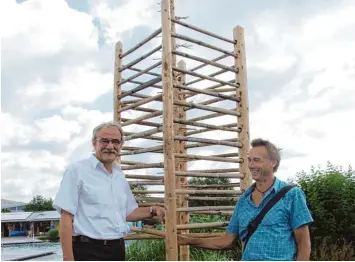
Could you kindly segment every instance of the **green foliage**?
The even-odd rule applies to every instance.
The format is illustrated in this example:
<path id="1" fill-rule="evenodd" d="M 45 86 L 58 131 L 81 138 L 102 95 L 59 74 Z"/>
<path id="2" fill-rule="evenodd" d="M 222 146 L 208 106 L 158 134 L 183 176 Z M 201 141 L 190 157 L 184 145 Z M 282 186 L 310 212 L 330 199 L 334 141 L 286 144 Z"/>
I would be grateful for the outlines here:
<path id="1" fill-rule="evenodd" d="M 126 260 L 131 261 L 165 261 L 165 245 L 163 240 L 136 240 L 131 242 L 126 251 Z M 232 259 L 236 260 L 240 260 L 241 256 L 240 251 L 241 249 L 239 243 L 236 243 L 235 250 L 227 251 L 208 250 L 194 247 L 190 247 L 190 261 L 229 261 Z M 223 217 L 215 215 L 192 215 L 190 221 L 192 223 L 201 223 L 220 222 L 227 220 Z M 192 233 L 213 233 L 224 232 L 224 229 L 194 229 L 189 231 Z M 158 229 L 163 229 L 164 226 L 160 225 Z"/>
<path id="2" fill-rule="evenodd" d="M 57 242 L 59 239 L 59 231 L 55 229 L 52 229 L 48 231 L 47 235 L 47 239 L 52 242 Z"/>
<path id="3" fill-rule="evenodd" d="M 136 241 L 132 241 L 126 250 L 126 260 L 129 261 L 165 261 L 165 245 L 163 240 L 134 240 Z"/>
<path id="4" fill-rule="evenodd" d="M 126 250 L 126 261 L 166 261 L 165 254 L 165 244 L 163 240 L 133 240 L 130 244 Z M 230 259 L 225 252 L 221 251 L 206 250 L 190 247 L 190 261 L 230 261 Z"/>
<path id="5" fill-rule="evenodd" d="M 12 212 L 8 209 L 4 208 L 5 209 L 1 209 L 1 213 L 8 213 Z"/>
<path id="6" fill-rule="evenodd" d="M 306 194 L 307 202 L 314 220 L 310 227 L 312 246 L 312 258 L 318 260 L 348 260 L 346 259 L 354 255 L 355 241 L 355 172 L 351 166 L 346 171 L 340 166 L 334 166 L 328 162 L 326 169 L 316 168 L 312 167 L 309 173 L 303 172 L 297 174 L 296 178 L 291 182 L 300 186 Z"/>
<path id="7" fill-rule="evenodd" d="M 40 240 L 44 241 L 48 240 L 48 237 L 46 236 L 38 236 L 37 239 Z"/>
<path id="8" fill-rule="evenodd" d="M 143 185 L 130 185 L 130 189 L 133 191 L 134 190 L 140 190 L 145 191 L 147 190 L 147 186 Z M 145 197 L 148 195 L 146 194 L 135 194 L 135 197 Z M 142 201 L 138 200 L 137 203 L 143 203 L 147 201 Z"/>
<path id="9" fill-rule="evenodd" d="M 47 199 L 42 196 L 38 195 L 37 196 L 33 196 L 35 197 L 30 201 L 30 203 L 25 206 L 24 211 L 28 212 L 41 211 L 49 211 L 56 210 L 52 207 L 53 201 L 51 198 Z"/>
<path id="10" fill-rule="evenodd" d="M 308 204 L 315 222 L 311 227 L 311 234 L 315 236 L 324 238 L 329 236 L 333 242 L 343 239 L 347 241 L 355 240 L 355 172 L 350 166 L 346 172 L 341 167 L 331 165 L 329 162 L 325 170 L 312 168 L 310 173 L 302 172 L 298 174 L 295 182 L 300 185 L 306 195 Z"/>

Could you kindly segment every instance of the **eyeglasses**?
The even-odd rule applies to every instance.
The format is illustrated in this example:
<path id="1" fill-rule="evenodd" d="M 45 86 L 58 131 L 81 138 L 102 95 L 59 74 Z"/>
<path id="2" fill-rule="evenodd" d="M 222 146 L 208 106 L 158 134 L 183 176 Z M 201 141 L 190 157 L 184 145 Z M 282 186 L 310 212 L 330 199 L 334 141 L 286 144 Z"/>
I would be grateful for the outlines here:
<path id="1" fill-rule="evenodd" d="M 120 145 L 122 141 L 118 139 L 110 139 L 112 140 L 105 138 L 99 138 L 95 140 L 99 141 L 101 144 L 105 145 L 109 145 L 109 144 L 111 141 L 113 145 L 116 146 Z"/>

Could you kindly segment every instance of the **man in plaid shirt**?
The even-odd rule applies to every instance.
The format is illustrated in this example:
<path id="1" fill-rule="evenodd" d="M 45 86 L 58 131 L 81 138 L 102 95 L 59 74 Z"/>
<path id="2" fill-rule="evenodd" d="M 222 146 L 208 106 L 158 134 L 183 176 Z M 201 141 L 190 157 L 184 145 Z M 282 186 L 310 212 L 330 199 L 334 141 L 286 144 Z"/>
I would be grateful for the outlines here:
<path id="1" fill-rule="evenodd" d="M 284 260 L 300 260 L 304 261 L 310 259 L 311 247 L 309 229 L 308 225 L 313 222 L 312 217 L 306 203 L 305 195 L 300 188 L 294 187 L 279 201 L 275 205 L 265 216 L 255 232 L 251 237 L 244 249 L 242 260 Z M 236 206 L 228 227 L 224 235 L 220 237 L 200 239 L 202 238 L 189 238 L 179 235 L 178 239 L 180 245 L 191 245 L 203 248 L 220 250 L 230 248 L 238 235 L 244 243 L 247 235 L 247 228 L 250 221 L 256 217 L 267 203 L 279 190 L 288 185 L 274 176 L 280 164 L 280 155 L 278 150 L 275 145 L 266 140 L 260 139 L 256 139 L 251 142 L 251 147 L 248 157 L 248 163 L 252 178 L 255 182 L 240 198 Z"/>

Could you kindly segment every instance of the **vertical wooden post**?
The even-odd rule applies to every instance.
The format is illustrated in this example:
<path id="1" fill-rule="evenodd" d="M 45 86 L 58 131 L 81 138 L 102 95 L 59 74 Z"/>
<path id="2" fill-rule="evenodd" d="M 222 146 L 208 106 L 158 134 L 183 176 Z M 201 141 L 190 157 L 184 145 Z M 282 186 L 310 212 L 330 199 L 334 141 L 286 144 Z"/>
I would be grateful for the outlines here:
<path id="1" fill-rule="evenodd" d="M 122 44 L 120 41 L 116 43 L 115 50 L 115 54 L 114 75 L 114 115 L 113 120 L 119 123 L 121 123 L 121 113 L 118 112 L 121 106 L 120 95 L 121 97 L 121 85 L 116 84 L 121 82 L 122 78 L 121 72 L 119 71 L 122 66 L 122 61 L 121 57 L 122 53 Z M 121 161 L 121 156 L 118 156 L 117 161 L 120 165 Z"/>
<path id="2" fill-rule="evenodd" d="M 115 121 L 119 123 L 121 122 L 121 116 L 119 112 L 118 114 L 118 109 L 121 107 L 120 98 L 119 98 L 121 94 L 121 86 L 116 84 L 120 82 L 121 82 L 122 79 L 121 72 L 119 71 L 122 66 L 122 61 L 121 57 L 122 53 L 122 44 L 121 42 L 117 42 L 115 48 L 115 56 L 114 75 L 114 121 Z"/>
<path id="3" fill-rule="evenodd" d="M 186 112 L 182 106 L 174 105 L 174 119 L 186 120 Z M 185 245 L 186 246 L 180 246 L 180 261 L 189 261 L 190 255 L 189 246 Z M 175 141 L 175 152 L 179 154 L 186 154 L 186 141 Z M 181 158 L 177 158 L 176 161 L 175 171 L 187 171 L 187 161 Z M 174 123 L 174 131 L 177 136 L 186 136 L 186 125 Z M 189 224 L 189 212 L 180 212 L 177 220 L 178 224 Z M 174 87 L 174 100 L 178 100 L 186 103 L 186 98 L 180 89 Z M 182 194 L 178 196 L 177 207 L 188 207 L 188 200 L 185 198 L 189 195 L 182 195 Z M 182 188 L 187 185 L 188 181 L 187 177 L 176 177 L 176 188 Z M 181 85 L 185 85 L 186 81 L 186 74 L 180 74 L 176 76 L 176 80 L 177 84 Z M 178 62 L 178 67 L 186 71 L 186 63 L 182 60 Z M 189 230 L 182 230 L 181 232 L 185 233 L 189 233 Z"/>
<path id="4" fill-rule="evenodd" d="M 240 186 L 241 190 L 246 190 L 252 183 L 251 175 L 248 168 L 247 155 L 250 147 L 249 122 L 249 108 L 248 101 L 247 78 L 247 74 L 246 55 L 245 50 L 244 31 L 244 27 L 236 26 L 233 31 L 233 38 L 236 43 L 234 45 L 234 54 L 238 57 L 235 60 L 235 68 L 238 73 L 236 75 L 236 83 L 240 86 L 237 89 L 237 95 L 240 99 L 240 102 L 237 102 L 237 109 L 241 114 L 241 116 L 237 118 L 238 124 L 241 128 L 241 132 L 239 134 L 239 140 L 243 147 L 239 149 L 239 156 L 243 161 L 240 165 L 240 173 L 245 177 L 241 180 L 241 184 Z"/>
<path id="5" fill-rule="evenodd" d="M 172 65 L 171 31 L 170 23 L 171 23 L 169 15 L 169 0 L 163 0 L 161 8 L 162 30 L 162 73 L 163 95 L 163 126 L 164 156 L 164 170 L 165 192 L 165 202 L 166 214 L 165 223 L 166 237 L 165 241 L 166 257 L 166 261 L 178 261 L 177 233 L 176 224 L 177 224 L 176 213 L 176 203 L 175 180 L 174 144 L 173 115 L 173 88 Z"/>

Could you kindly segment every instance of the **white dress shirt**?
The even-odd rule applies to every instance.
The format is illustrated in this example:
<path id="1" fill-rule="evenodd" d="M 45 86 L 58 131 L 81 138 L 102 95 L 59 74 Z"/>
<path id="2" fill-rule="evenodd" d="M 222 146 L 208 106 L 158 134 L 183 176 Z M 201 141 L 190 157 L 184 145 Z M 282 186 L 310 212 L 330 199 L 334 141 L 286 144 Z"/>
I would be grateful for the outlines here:
<path id="1" fill-rule="evenodd" d="M 88 158 L 80 161 L 73 164 L 67 168 L 62 179 L 59 190 L 53 203 L 53 207 L 60 212 L 62 209 L 74 215 L 73 228 L 73 236 L 82 235 L 96 239 L 117 239 L 126 235 L 129 231 L 129 227 L 126 221 L 126 217 L 138 207 L 137 203 L 125 178 L 123 173 L 118 165 L 113 168 L 112 174 L 109 174 L 102 163 L 93 155 Z"/>

